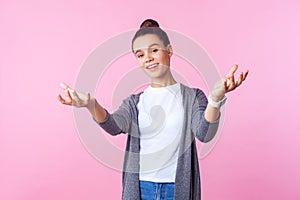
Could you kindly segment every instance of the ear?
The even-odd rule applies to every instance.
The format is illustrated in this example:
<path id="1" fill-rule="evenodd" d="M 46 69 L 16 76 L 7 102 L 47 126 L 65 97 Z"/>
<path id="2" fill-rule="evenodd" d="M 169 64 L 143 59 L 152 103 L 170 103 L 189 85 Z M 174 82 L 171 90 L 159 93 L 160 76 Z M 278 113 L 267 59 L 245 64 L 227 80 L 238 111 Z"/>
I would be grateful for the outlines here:
<path id="1" fill-rule="evenodd" d="M 167 49 L 169 57 L 170 57 L 170 59 L 173 54 L 173 50 L 171 45 L 169 44 L 168 43 Z"/>

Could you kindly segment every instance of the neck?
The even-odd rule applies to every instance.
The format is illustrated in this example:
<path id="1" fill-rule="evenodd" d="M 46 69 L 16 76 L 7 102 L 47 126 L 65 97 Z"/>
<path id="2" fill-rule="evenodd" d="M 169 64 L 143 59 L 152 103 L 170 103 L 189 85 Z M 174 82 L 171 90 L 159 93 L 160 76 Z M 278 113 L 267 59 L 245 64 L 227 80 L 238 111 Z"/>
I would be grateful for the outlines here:
<path id="1" fill-rule="evenodd" d="M 161 79 L 160 78 L 152 79 L 151 86 L 155 88 L 162 87 L 164 87 L 175 84 L 177 83 L 171 74 L 169 77 Z"/>

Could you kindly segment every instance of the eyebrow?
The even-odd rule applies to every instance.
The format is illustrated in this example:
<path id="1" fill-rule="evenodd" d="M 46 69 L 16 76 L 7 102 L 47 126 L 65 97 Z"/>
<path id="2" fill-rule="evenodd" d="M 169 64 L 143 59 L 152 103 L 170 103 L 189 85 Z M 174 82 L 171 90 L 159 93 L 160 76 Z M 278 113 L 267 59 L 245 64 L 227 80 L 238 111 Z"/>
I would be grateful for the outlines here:
<path id="1" fill-rule="evenodd" d="M 157 43 L 154 43 L 148 46 L 148 48 L 150 48 L 157 45 L 157 46 L 161 46 Z M 135 51 L 134 54 L 135 54 L 141 51 L 141 49 L 139 49 Z"/>

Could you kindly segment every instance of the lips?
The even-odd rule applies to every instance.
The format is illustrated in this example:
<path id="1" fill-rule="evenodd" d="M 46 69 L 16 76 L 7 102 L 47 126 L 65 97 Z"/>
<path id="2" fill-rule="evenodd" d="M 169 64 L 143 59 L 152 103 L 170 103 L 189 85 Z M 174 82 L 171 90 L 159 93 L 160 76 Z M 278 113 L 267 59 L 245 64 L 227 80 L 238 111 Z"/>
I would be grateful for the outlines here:
<path id="1" fill-rule="evenodd" d="M 158 67 L 158 63 L 154 63 L 156 64 L 153 64 L 146 66 L 146 69 L 152 70 L 153 69 L 157 67 Z"/>

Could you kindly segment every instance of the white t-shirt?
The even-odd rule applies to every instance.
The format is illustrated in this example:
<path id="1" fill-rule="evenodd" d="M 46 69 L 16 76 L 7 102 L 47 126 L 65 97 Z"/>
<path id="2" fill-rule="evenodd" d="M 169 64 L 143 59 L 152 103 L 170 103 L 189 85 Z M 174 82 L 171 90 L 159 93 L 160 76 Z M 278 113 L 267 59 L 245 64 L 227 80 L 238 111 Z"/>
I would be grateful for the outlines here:
<path id="1" fill-rule="evenodd" d="M 139 102 L 137 106 L 139 111 L 138 119 L 141 136 L 140 145 L 140 180 L 156 182 L 175 182 L 176 171 L 179 148 L 179 144 L 181 136 L 183 123 L 183 114 L 184 114 L 182 102 L 182 96 L 179 83 L 177 83 L 166 87 L 154 88 L 150 86 L 140 95 Z"/>

